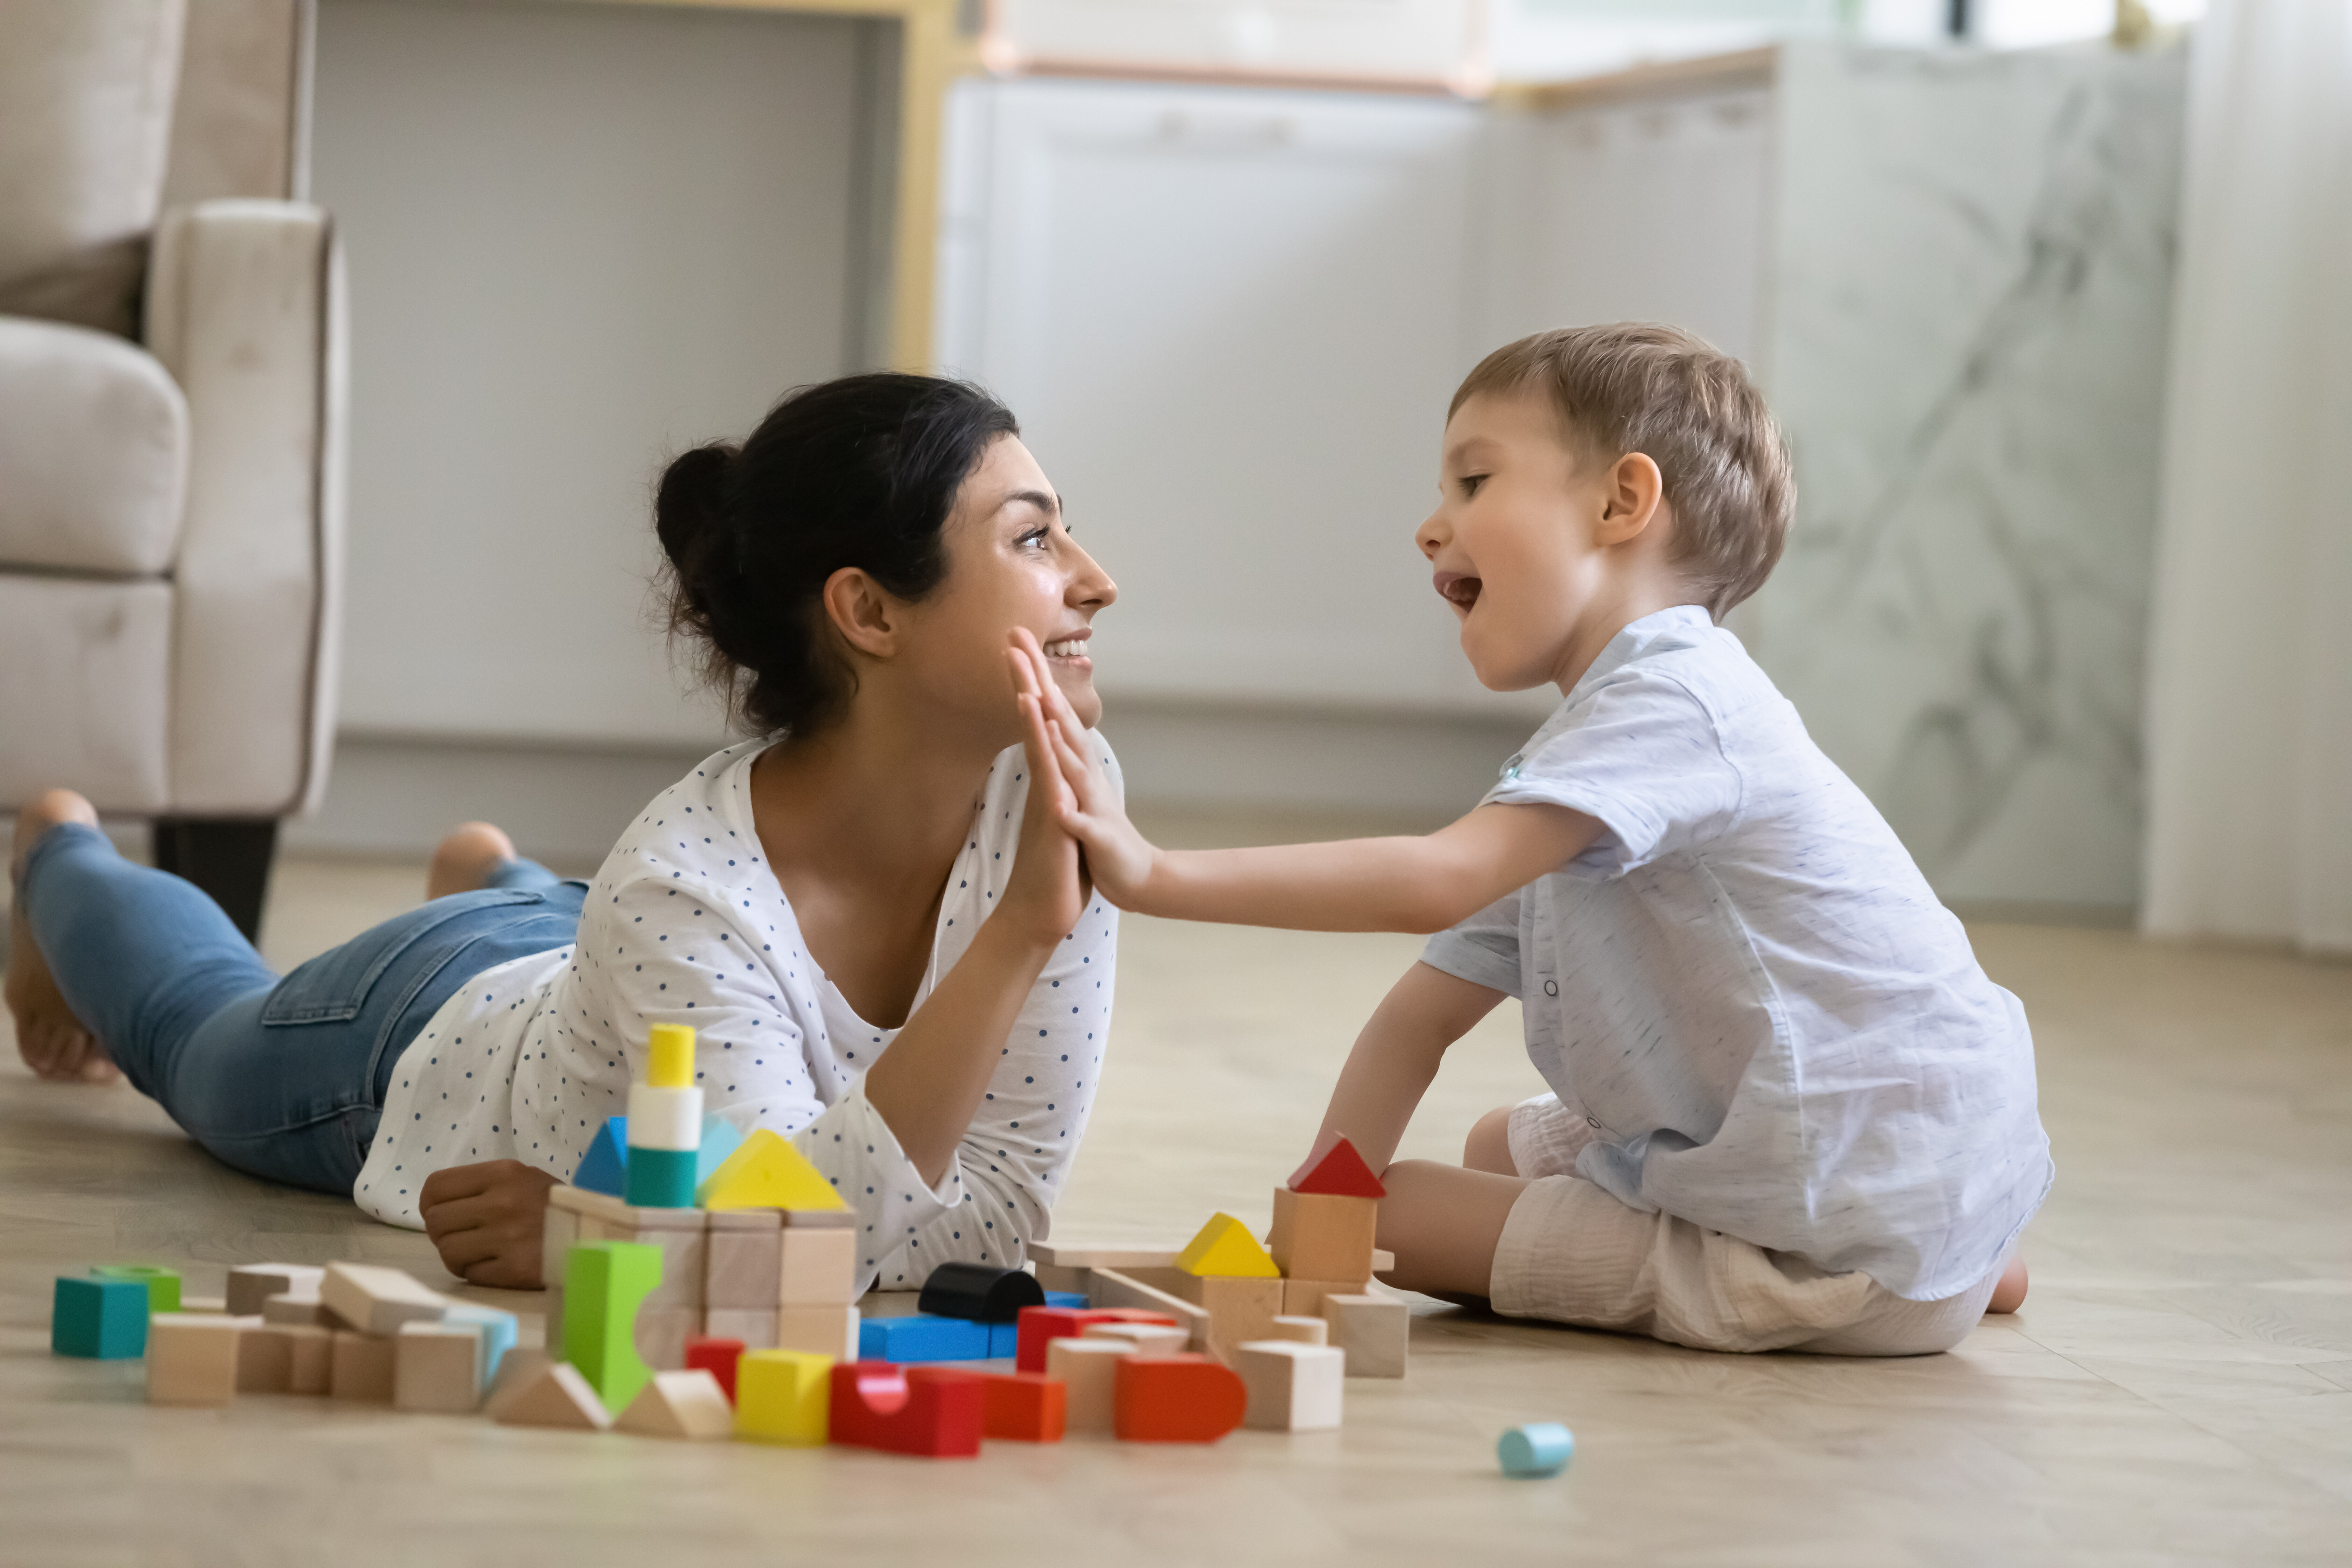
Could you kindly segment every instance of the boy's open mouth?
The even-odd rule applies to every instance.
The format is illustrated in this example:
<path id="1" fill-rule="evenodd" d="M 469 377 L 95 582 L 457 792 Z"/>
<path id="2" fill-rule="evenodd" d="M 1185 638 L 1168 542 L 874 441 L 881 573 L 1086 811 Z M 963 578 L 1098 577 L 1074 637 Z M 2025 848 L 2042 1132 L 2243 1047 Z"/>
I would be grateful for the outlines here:
<path id="1" fill-rule="evenodd" d="M 1433 574 L 1433 584 L 1436 590 L 1459 610 L 1467 613 L 1478 599 L 1483 585 L 1481 578 L 1458 573 L 1440 571 Z"/>

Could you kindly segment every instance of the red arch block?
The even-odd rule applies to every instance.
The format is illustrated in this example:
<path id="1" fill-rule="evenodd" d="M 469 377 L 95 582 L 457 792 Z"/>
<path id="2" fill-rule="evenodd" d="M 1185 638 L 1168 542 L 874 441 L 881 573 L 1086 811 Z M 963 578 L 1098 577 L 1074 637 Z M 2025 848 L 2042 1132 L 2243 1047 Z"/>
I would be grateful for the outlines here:
<path id="1" fill-rule="evenodd" d="M 902 1366 L 884 1361 L 837 1363 L 832 1370 L 829 1409 L 830 1442 L 930 1458 L 974 1458 L 980 1450 L 984 1417 L 985 1380 L 978 1374 L 934 1366 Z"/>

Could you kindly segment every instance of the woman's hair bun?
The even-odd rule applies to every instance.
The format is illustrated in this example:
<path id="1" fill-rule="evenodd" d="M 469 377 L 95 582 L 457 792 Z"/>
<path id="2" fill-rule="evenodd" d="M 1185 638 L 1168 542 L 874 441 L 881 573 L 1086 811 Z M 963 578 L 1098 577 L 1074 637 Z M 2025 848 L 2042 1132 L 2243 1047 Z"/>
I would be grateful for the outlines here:
<path id="1" fill-rule="evenodd" d="M 710 549 L 724 532 L 719 517 L 725 506 L 728 481 L 740 450 L 734 444 L 719 442 L 691 448 L 670 462 L 661 477 L 655 502 L 656 535 L 682 585 L 691 587 L 706 568 Z"/>
<path id="2" fill-rule="evenodd" d="M 824 584 L 839 569 L 857 568 L 901 600 L 919 600 L 940 584 L 948 569 L 942 531 L 961 486 L 997 438 L 1019 434 L 1013 416 L 986 392 L 965 382 L 878 372 L 797 388 L 785 395 L 742 444 L 711 443 L 684 452 L 663 473 L 655 501 L 656 532 L 670 563 L 667 610 L 672 634 L 699 644 L 698 664 L 706 679 L 726 696 L 731 712 L 756 732 L 808 731 L 836 718 L 856 690 L 855 671 L 842 656 L 821 602 Z"/>

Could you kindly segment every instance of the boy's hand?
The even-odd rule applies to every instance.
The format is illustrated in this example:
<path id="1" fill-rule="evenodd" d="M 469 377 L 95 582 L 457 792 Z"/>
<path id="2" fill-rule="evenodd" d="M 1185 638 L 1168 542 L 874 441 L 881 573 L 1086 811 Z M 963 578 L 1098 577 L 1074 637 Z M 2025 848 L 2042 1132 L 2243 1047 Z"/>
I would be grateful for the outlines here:
<path id="1" fill-rule="evenodd" d="M 1037 784 L 1057 826 L 1085 849 L 1087 868 L 1096 887 L 1116 906 L 1135 909 L 1151 876 L 1160 853 L 1129 821 L 1086 730 L 1055 680 L 1041 647 L 1028 629 L 1017 628 L 1011 634 L 1013 679 L 1028 736 L 1031 757 L 1052 759 L 1055 769 L 1038 768 Z"/>
<path id="2" fill-rule="evenodd" d="M 545 1172 L 509 1159 L 440 1170 L 427 1176 L 420 1194 L 420 1214 L 447 1270 L 470 1284 L 509 1289 L 541 1289 L 541 1244 L 549 1191 L 559 1183 Z"/>

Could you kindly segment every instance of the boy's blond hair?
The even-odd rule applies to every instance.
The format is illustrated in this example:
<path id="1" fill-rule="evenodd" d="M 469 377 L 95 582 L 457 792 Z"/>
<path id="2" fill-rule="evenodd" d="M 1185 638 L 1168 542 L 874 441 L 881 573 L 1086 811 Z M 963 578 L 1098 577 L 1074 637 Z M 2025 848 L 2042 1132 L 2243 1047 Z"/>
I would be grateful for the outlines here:
<path id="1" fill-rule="evenodd" d="M 1717 622 L 1764 583 L 1781 553 L 1795 493 L 1790 461 L 1780 429 L 1740 363 L 1689 332 L 1664 324 L 1622 323 L 1555 330 L 1529 336 L 1492 353 L 1473 370 L 1454 395 L 1448 417 L 1474 395 L 1539 393 L 1549 397 L 1580 456 L 1608 461 L 1638 451 L 1657 463 L 1675 522 L 1671 558 L 1702 595 L 1701 602 Z"/>

